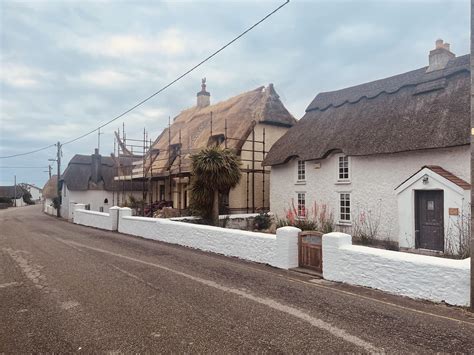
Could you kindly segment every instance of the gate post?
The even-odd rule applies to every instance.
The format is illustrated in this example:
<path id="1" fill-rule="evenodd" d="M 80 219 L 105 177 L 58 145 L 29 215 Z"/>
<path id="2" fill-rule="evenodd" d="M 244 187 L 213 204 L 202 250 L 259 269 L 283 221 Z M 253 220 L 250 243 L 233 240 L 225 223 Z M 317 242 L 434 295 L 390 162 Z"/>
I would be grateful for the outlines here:
<path id="1" fill-rule="evenodd" d="M 275 253 L 273 266 L 275 266 L 284 269 L 288 269 L 293 268 L 298 266 L 298 235 L 301 231 L 299 228 L 288 226 L 280 228 L 276 230 L 276 249 Z"/>

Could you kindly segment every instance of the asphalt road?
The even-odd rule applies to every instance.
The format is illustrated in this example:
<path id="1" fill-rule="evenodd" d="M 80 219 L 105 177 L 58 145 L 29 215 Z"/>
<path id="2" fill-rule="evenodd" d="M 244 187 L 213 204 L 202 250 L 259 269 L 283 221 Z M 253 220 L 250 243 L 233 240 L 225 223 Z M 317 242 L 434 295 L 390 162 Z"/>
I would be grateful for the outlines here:
<path id="1" fill-rule="evenodd" d="M 371 290 L 332 283 L 309 276 L 190 249 L 75 225 L 43 214 L 39 206 L 0 210 L 0 353 L 51 352 L 100 352 L 127 353 L 131 352 L 190 353 L 256 353 L 365 352 L 406 353 L 449 352 L 474 353 L 474 315 L 462 309 L 406 299 Z"/>

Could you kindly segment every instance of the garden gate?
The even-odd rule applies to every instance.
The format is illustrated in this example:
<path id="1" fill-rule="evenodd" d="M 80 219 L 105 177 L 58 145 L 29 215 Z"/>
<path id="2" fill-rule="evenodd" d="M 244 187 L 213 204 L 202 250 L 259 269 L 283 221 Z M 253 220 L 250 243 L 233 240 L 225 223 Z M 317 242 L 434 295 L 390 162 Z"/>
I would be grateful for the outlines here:
<path id="1" fill-rule="evenodd" d="M 316 231 L 305 231 L 299 233 L 298 241 L 299 259 L 299 267 L 310 269 L 317 272 L 322 274 L 322 239 L 323 233 Z"/>

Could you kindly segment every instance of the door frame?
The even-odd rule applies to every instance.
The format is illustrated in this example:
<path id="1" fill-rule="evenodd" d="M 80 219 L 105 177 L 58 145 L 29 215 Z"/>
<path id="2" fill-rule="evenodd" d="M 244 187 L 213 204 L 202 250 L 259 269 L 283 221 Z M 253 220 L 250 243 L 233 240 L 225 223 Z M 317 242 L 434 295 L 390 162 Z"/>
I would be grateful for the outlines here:
<path id="1" fill-rule="evenodd" d="M 445 199 L 444 198 L 444 189 L 431 189 L 429 190 L 414 190 L 415 193 L 414 198 L 415 215 L 414 213 L 415 221 L 415 248 L 420 249 L 421 228 L 420 223 L 420 193 L 432 191 L 441 192 L 442 211 L 441 216 L 441 220 L 443 240 L 443 250 L 440 251 L 444 253 L 445 245 L 445 239 L 444 206 Z"/>

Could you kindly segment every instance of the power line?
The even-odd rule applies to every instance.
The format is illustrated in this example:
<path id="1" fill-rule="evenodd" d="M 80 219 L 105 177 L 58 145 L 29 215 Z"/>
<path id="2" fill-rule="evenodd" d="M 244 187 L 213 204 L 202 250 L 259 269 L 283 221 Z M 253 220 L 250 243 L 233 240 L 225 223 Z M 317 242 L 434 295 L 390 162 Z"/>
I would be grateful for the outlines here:
<path id="1" fill-rule="evenodd" d="M 0 157 L 0 159 L 3 159 L 17 157 L 32 154 L 42 151 L 43 151 L 50 148 L 55 146 L 55 144 L 51 144 L 51 145 L 31 151 L 23 153 L 16 154 L 7 156 L 4 156 Z"/>
<path id="2" fill-rule="evenodd" d="M 215 56 L 219 53 L 242 37 L 268 18 L 278 11 L 283 7 L 289 3 L 289 0 L 287 1 L 268 14 L 256 23 L 250 27 L 226 44 L 217 50 L 200 62 L 157 91 L 151 95 L 141 101 L 129 109 L 105 123 L 94 129 L 78 137 L 68 141 L 67 141 L 61 145 L 66 145 L 72 143 L 85 137 L 108 125 L 113 122 L 129 113 L 135 109 L 142 105 L 174 84 L 190 73 Z"/>
<path id="3" fill-rule="evenodd" d="M 218 54 L 245 35 L 289 3 L 290 0 L 286 0 L 286 2 L 282 4 L 268 14 L 253 25 L 214 52 L 210 55 L 166 85 L 151 95 L 136 104 L 122 113 L 96 128 L 73 139 L 69 140 L 61 145 L 66 145 L 75 142 L 91 134 L 108 125 L 129 113 L 159 94 L 183 78 Z M 37 149 L 32 151 L 0 157 L 2 159 L 17 157 L 32 154 L 54 147 L 57 144 L 52 144 L 45 147 Z"/>
<path id="4" fill-rule="evenodd" d="M 37 166 L 0 166 L 0 168 L 7 169 L 44 169 L 49 167 L 47 166 L 41 166 L 43 167 Z"/>

